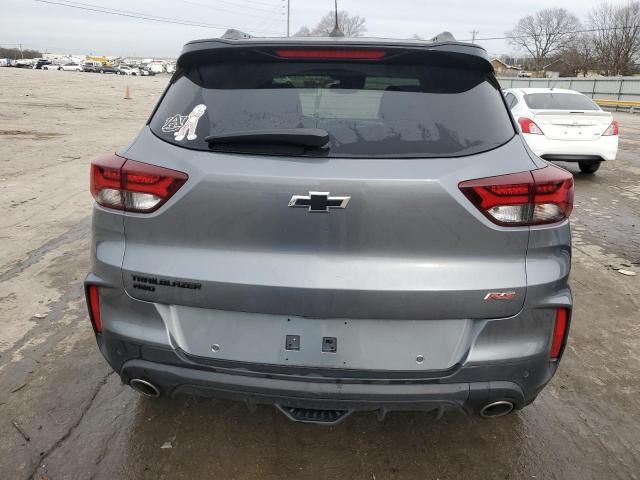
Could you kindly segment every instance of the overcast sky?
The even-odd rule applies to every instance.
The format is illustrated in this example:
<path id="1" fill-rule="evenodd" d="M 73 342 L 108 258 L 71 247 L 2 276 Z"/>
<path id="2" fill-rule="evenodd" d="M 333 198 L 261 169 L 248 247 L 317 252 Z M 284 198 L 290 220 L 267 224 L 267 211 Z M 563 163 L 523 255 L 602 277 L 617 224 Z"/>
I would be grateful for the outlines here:
<path id="1" fill-rule="evenodd" d="M 73 3 L 83 6 L 97 5 L 128 12 L 159 16 L 181 21 L 205 23 L 219 28 L 176 25 L 111 15 L 28 0 L 0 0 L 0 46 L 22 43 L 24 47 L 59 53 L 161 57 L 176 57 L 184 43 L 190 39 L 220 36 L 228 26 L 256 34 L 273 36 L 286 34 L 286 0 L 83 0 Z M 407 38 L 417 34 L 427 38 L 448 29 L 460 40 L 471 39 L 471 30 L 478 30 L 478 38 L 500 36 L 522 17 L 544 8 L 563 6 L 584 21 L 590 9 L 599 4 L 601 0 L 538 0 L 534 2 L 509 0 L 391 0 L 338 0 L 339 8 L 366 18 L 368 36 Z M 333 7 L 333 0 L 291 0 L 291 33 L 304 25 L 312 26 Z M 502 40 L 479 41 L 492 55 L 514 51 Z M 47 1 L 71 3 L 64 0 Z"/>

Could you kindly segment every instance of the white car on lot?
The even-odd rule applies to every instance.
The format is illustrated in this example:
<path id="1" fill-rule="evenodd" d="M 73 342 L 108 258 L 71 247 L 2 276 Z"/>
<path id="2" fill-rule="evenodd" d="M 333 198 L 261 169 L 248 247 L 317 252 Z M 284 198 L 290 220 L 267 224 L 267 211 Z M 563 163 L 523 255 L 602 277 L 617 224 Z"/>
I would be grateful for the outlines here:
<path id="1" fill-rule="evenodd" d="M 137 68 L 124 65 L 122 65 L 117 68 L 117 73 L 121 75 L 131 75 L 135 76 L 140 75 L 140 70 Z"/>
<path id="2" fill-rule="evenodd" d="M 75 71 L 79 72 L 83 71 L 83 66 L 77 63 L 67 63 L 59 66 L 59 70 L 66 71 Z"/>
<path id="3" fill-rule="evenodd" d="M 581 171 L 585 173 L 593 173 L 597 171 L 602 161 L 614 160 L 617 154 L 619 126 L 610 113 L 604 111 L 588 97 L 578 92 L 564 89 L 536 88 L 513 88 L 504 90 L 505 99 L 529 146 L 535 154 L 546 160 L 555 161 L 577 162 Z"/>

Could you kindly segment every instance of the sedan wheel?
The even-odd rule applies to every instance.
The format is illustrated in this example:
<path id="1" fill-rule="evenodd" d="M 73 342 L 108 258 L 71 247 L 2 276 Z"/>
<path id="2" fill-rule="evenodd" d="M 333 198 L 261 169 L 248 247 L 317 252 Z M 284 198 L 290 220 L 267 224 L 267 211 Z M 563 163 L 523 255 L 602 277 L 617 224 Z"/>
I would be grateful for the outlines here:
<path id="1" fill-rule="evenodd" d="M 600 161 L 591 162 L 587 162 L 580 161 L 578 164 L 580 169 L 582 173 L 592 174 L 596 172 L 599 168 L 601 163 Z"/>

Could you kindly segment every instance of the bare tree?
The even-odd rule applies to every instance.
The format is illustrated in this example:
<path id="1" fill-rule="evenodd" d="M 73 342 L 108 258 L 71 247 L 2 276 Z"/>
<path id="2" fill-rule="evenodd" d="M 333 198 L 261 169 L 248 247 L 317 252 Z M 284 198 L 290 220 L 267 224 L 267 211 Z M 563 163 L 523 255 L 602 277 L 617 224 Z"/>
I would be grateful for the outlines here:
<path id="1" fill-rule="evenodd" d="M 307 26 L 303 26 L 292 36 L 297 37 L 308 37 L 312 36 L 312 32 L 311 31 Z"/>
<path id="2" fill-rule="evenodd" d="M 365 25 L 366 19 L 355 14 L 353 16 L 344 11 L 340 11 L 338 14 L 338 26 L 345 36 L 350 37 L 357 37 L 362 36 L 368 31 Z M 335 26 L 335 12 L 329 12 L 321 19 L 317 26 L 313 29 L 312 34 L 315 36 L 329 36 Z"/>
<path id="3" fill-rule="evenodd" d="M 350 37 L 357 37 L 362 36 L 368 31 L 365 25 L 366 19 L 357 15 L 351 15 L 345 11 L 338 12 L 338 26 L 345 36 Z M 335 27 L 335 12 L 332 11 L 326 14 L 312 31 L 304 25 L 294 36 L 298 37 L 313 36 L 329 36 Z"/>
<path id="4" fill-rule="evenodd" d="M 582 33 L 575 38 L 565 49 L 560 55 L 567 65 L 569 65 L 573 72 L 573 76 L 578 76 L 581 72 L 585 77 L 590 70 L 596 69 L 598 64 L 596 57 L 594 38 L 590 33 Z"/>
<path id="5" fill-rule="evenodd" d="M 580 28 L 580 22 L 574 15 L 562 8 L 540 10 L 535 15 L 531 15 L 521 18 L 513 29 L 507 33 L 510 43 L 518 48 L 527 51 L 532 58 L 537 71 L 543 70 L 544 64 L 548 58 L 558 53 L 574 40 L 576 34 L 574 32 Z"/>
<path id="6" fill-rule="evenodd" d="M 620 5 L 608 4 L 604 3 L 592 11 L 589 17 L 589 26 L 596 31 L 593 34 L 593 43 L 596 56 L 604 75 L 623 75 L 631 73 L 635 63 L 640 53 L 640 2 L 635 1 Z"/>

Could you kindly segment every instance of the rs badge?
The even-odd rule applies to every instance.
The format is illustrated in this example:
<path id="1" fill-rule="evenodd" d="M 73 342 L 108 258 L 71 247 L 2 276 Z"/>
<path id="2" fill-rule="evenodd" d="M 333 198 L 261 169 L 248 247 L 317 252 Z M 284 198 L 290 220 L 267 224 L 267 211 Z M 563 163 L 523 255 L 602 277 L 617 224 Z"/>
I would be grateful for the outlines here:
<path id="1" fill-rule="evenodd" d="M 484 300 L 509 300 L 513 299 L 516 295 L 516 292 L 511 291 L 509 292 L 491 292 L 486 294 L 484 298 Z"/>

